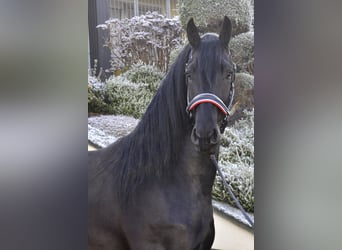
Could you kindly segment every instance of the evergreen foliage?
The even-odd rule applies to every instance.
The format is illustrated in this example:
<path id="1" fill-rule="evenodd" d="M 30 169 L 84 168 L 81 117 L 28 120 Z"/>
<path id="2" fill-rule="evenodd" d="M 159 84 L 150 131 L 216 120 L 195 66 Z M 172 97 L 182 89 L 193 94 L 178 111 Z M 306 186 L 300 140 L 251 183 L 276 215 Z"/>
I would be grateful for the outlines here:
<path id="1" fill-rule="evenodd" d="M 151 66 L 139 63 L 132 66 L 132 68 L 120 76 L 114 76 L 107 80 L 106 83 L 101 83 L 95 82 L 88 84 L 88 113 L 111 114 L 117 115 L 120 114 L 131 116 L 135 118 L 140 118 L 144 113 L 162 79 L 164 74 L 159 70 Z"/>

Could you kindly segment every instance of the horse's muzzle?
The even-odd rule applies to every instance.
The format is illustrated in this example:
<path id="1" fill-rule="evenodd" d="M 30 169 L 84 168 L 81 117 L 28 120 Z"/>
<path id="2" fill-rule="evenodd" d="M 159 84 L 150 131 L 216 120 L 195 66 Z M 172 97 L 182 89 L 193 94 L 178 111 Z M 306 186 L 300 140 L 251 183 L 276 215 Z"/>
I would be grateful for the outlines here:
<path id="1" fill-rule="evenodd" d="M 197 150 L 203 152 L 211 152 L 211 153 L 215 151 L 217 146 L 218 146 L 220 137 L 219 132 L 217 128 L 215 128 L 207 132 L 201 132 L 197 130 L 196 126 L 195 126 L 192 131 L 191 136 L 191 140 L 194 145 L 195 145 Z"/>

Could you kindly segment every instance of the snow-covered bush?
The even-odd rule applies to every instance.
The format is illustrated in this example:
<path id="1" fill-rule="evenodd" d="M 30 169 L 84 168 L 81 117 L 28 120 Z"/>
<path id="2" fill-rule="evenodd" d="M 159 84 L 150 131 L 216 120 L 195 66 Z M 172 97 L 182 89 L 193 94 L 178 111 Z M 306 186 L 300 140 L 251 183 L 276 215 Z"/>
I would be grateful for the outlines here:
<path id="1" fill-rule="evenodd" d="M 233 126 L 236 121 L 246 117 L 246 113 L 243 111 L 248 110 L 252 110 L 254 107 L 254 76 L 247 73 L 236 73 L 235 86 L 235 92 L 233 104 L 231 110 L 231 115 L 228 120 L 228 126 Z"/>
<path id="2" fill-rule="evenodd" d="M 219 161 L 223 173 L 233 192 L 239 200 L 241 204 L 247 211 L 252 212 L 254 211 L 254 109 L 251 111 L 245 111 L 246 118 L 240 120 L 235 122 L 234 126 L 226 128 L 226 129 L 221 139 L 221 143 Z M 212 194 L 214 199 L 227 202 L 234 206 L 236 205 L 223 185 L 221 177 L 217 175 L 213 187 Z"/>
<path id="3" fill-rule="evenodd" d="M 192 16 L 201 33 L 210 32 L 217 32 L 220 28 L 220 23 L 225 15 L 229 17 L 232 23 L 233 28 L 232 33 L 233 36 L 250 30 L 252 21 L 251 2 L 250 0 L 199 0 L 195 1 L 191 0 L 178 0 L 178 8 L 180 16 L 181 24 L 185 28 L 188 21 Z"/>
<path id="4" fill-rule="evenodd" d="M 251 70 L 248 65 L 251 61 L 254 61 L 254 31 L 249 31 L 251 32 L 242 33 L 232 38 L 229 46 L 232 54 L 232 58 L 233 60 L 237 65 L 239 67 L 241 71 L 252 73 L 253 73 L 255 69 Z"/>
<path id="5" fill-rule="evenodd" d="M 182 42 L 181 36 L 183 32 L 179 20 L 175 18 L 171 19 L 166 18 L 156 12 L 148 12 L 146 15 L 136 16 L 129 19 L 112 19 L 108 20 L 103 24 L 97 26 L 98 28 L 107 29 L 109 30 L 109 39 L 106 43 L 106 45 L 111 51 L 111 70 L 117 75 L 124 72 L 134 64 L 140 61 L 144 62 L 145 64 L 155 66 L 165 73 L 168 69 L 169 63 L 169 56 L 171 49 L 181 46 Z"/>

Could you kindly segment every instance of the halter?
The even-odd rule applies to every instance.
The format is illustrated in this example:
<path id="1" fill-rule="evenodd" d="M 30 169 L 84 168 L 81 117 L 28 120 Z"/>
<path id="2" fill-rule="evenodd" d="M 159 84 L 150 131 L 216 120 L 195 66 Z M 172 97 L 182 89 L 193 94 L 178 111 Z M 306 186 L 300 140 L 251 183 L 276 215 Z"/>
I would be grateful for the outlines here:
<path id="1" fill-rule="evenodd" d="M 233 72 L 231 78 L 231 84 L 228 101 L 228 105 L 225 104 L 219 97 L 212 93 L 206 93 L 208 92 L 198 94 L 191 100 L 189 100 L 189 92 L 187 92 L 187 105 L 186 110 L 190 117 L 191 119 L 192 117 L 192 111 L 198 106 L 203 103 L 210 103 L 217 107 L 224 115 L 224 118 L 221 123 L 220 128 L 220 132 L 223 133 L 227 125 L 228 121 L 228 117 L 230 114 L 230 108 L 231 108 L 234 96 L 234 90 L 235 78 L 236 66 L 237 65 L 233 64 Z M 192 58 L 192 50 L 190 53 L 188 63 Z"/>

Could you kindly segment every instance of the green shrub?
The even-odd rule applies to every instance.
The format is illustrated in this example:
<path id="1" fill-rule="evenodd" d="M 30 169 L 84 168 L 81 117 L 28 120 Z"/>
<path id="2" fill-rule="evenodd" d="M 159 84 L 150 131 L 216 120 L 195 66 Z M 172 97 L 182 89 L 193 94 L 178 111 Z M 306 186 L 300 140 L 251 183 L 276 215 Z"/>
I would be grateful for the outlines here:
<path id="1" fill-rule="evenodd" d="M 252 212 L 254 211 L 254 109 L 251 111 L 245 111 L 246 118 L 238 121 L 233 126 L 226 129 L 222 137 L 220 150 L 219 163 L 226 179 L 231 186 L 233 192 L 239 200 L 241 204 L 247 211 Z M 224 187 L 220 176 L 216 176 L 213 188 L 212 193 L 214 199 L 227 202 L 234 206 L 235 204 L 229 195 L 228 191 Z"/>
<path id="2" fill-rule="evenodd" d="M 116 114 L 121 114 L 131 116 L 135 118 L 140 118 L 144 114 L 147 107 L 153 96 L 154 92 L 150 90 L 149 85 L 145 84 L 138 83 L 134 83 L 125 78 L 121 76 L 111 78 L 111 79 L 106 82 L 106 89 L 105 102 L 108 103 L 108 113 L 118 115 Z"/>
<path id="3" fill-rule="evenodd" d="M 107 113 L 107 106 L 104 100 L 105 93 L 104 90 L 104 85 L 100 83 L 93 83 L 89 82 L 88 85 L 88 113 Z"/>
<path id="4" fill-rule="evenodd" d="M 120 114 L 140 118 L 145 113 L 146 109 L 158 87 L 164 74 L 159 70 L 151 66 L 146 65 L 139 63 L 133 66 L 130 70 L 119 76 L 115 76 L 107 80 L 106 83 L 98 83 L 96 82 L 88 84 L 88 113 L 111 114 L 117 115 Z"/>
<path id="5" fill-rule="evenodd" d="M 181 47 L 176 48 L 171 51 L 170 56 L 170 60 L 169 65 L 171 66 L 176 60 L 181 51 L 183 50 L 185 46 L 181 46 Z"/>
<path id="6" fill-rule="evenodd" d="M 148 89 L 150 89 L 150 91 L 154 92 L 156 91 L 158 87 L 160 82 L 164 76 L 164 73 L 162 72 L 158 69 L 150 65 L 147 65 L 141 62 L 138 63 L 133 65 L 132 65 L 131 69 L 130 69 L 123 74 L 122 73 L 122 77 L 124 77 L 130 81 L 134 83 L 139 83 L 146 84 Z"/>

